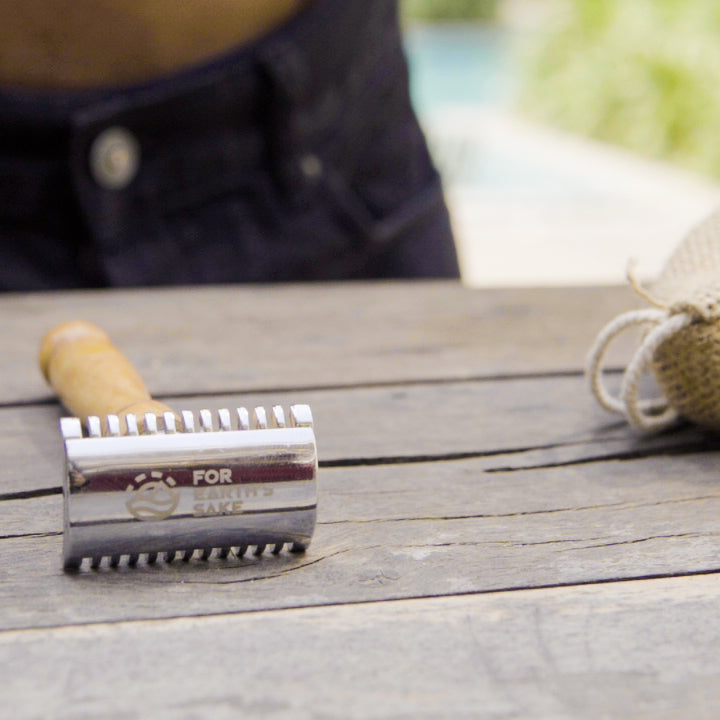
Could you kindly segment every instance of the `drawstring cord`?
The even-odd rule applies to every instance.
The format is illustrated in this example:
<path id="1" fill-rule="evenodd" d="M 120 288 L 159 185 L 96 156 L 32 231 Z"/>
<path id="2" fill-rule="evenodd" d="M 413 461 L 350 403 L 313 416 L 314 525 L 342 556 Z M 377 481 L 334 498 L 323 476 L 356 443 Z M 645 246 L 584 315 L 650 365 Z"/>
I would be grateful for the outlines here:
<path id="1" fill-rule="evenodd" d="M 600 405 L 609 411 L 624 416 L 631 425 L 646 431 L 659 431 L 673 425 L 678 419 L 678 412 L 670 406 L 666 398 L 640 399 L 639 394 L 639 384 L 641 379 L 650 369 L 655 352 L 664 342 L 694 321 L 694 315 L 685 310 L 671 309 L 651 296 L 639 283 L 634 274 L 634 265 L 629 265 L 628 278 L 636 293 L 653 304 L 655 308 L 625 312 L 606 325 L 598 335 L 588 355 L 586 366 L 586 375 L 590 383 L 590 389 Z M 603 383 L 603 360 L 612 341 L 625 330 L 638 325 L 648 330 L 640 346 L 629 363 L 623 374 L 619 397 L 612 396 Z"/>

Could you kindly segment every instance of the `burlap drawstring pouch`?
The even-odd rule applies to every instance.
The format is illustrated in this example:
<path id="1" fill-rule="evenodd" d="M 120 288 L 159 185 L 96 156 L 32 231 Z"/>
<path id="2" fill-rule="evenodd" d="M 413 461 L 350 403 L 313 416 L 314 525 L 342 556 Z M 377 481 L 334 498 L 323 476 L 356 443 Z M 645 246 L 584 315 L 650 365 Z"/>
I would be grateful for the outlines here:
<path id="1" fill-rule="evenodd" d="M 632 267 L 627 270 L 632 289 L 654 307 L 622 313 L 601 330 L 589 354 L 586 371 L 593 395 L 605 409 L 625 417 L 632 426 L 647 431 L 658 431 L 673 425 L 681 418 L 720 432 L 720 210 L 687 235 L 668 260 L 658 279 L 648 291 L 636 280 Z M 619 396 L 613 396 L 604 385 L 602 363 L 608 347 L 617 336 L 628 328 L 639 326 L 642 331 L 639 346 L 623 373 Z M 639 396 L 640 379 L 648 372 L 653 372 L 661 393 L 660 397 L 645 399 Z"/>

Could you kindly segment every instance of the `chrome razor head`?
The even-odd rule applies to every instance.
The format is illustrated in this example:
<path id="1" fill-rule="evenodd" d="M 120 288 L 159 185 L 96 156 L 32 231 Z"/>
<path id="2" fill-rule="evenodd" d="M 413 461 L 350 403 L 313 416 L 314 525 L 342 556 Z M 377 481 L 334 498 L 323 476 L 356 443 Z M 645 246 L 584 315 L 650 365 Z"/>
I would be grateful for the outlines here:
<path id="1" fill-rule="evenodd" d="M 134 565 L 142 558 L 149 563 L 179 559 L 242 556 L 252 547 L 258 556 L 267 548 L 278 554 L 287 545 L 292 552 L 304 551 L 312 537 L 316 520 L 317 492 L 317 452 L 310 408 L 306 405 L 291 405 L 287 417 L 282 407 L 245 409 L 191 412 L 126 417 L 123 424 L 118 416 L 89 417 L 85 433 L 79 418 L 61 419 L 67 464 L 64 482 L 64 568 L 77 570 L 87 558 L 94 569 L 106 561 L 111 568 L 123 563 Z"/>

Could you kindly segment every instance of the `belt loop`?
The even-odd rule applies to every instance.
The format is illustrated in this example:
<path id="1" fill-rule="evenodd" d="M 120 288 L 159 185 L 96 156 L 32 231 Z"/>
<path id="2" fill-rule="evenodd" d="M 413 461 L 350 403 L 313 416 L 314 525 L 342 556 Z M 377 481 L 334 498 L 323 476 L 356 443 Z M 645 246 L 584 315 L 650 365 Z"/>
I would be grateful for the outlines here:
<path id="1" fill-rule="evenodd" d="M 266 84 L 265 110 L 267 142 L 275 179 L 281 192 L 289 202 L 301 200 L 309 175 L 304 169 L 303 161 L 307 159 L 307 149 L 308 139 L 303 131 L 302 115 L 307 111 L 306 106 L 310 100 L 310 72 L 306 60 L 296 46 L 281 39 L 262 52 L 259 58 L 260 74 Z"/>

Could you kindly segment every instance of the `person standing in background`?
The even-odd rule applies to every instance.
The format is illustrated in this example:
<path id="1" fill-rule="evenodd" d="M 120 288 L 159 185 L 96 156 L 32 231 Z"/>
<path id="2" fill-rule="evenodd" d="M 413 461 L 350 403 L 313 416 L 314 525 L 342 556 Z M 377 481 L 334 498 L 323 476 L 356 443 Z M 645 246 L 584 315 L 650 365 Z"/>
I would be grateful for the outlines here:
<path id="1" fill-rule="evenodd" d="M 459 277 L 457 259 L 441 185 L 411 105 L 396 2 L 389 0 L 125 0 L 25 0 L 21 4 L 0 1 L 0 290 L 378 278 Z"/>

